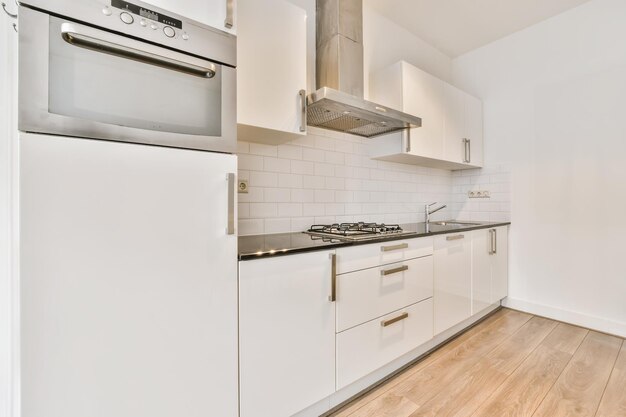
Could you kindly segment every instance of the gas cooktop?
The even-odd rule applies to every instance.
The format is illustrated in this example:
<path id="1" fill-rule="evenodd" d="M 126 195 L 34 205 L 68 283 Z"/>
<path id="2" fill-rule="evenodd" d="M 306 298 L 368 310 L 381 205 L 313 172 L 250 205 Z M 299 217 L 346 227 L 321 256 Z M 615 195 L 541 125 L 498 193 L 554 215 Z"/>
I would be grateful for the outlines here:
<path id="1" fill-rule="evenodd" d="M 356 223 L 347 223 L 324 225 L 313 225 L 305 232 L 314 238 L 323 239 L 345 241 L 357 241 L 378 238 L 393 235 L 395 236 L 400 235 L 411 234 L 414 232 L 405 231 L 397 224 L 390 225 L 374 223 L 358 222 Z"/>

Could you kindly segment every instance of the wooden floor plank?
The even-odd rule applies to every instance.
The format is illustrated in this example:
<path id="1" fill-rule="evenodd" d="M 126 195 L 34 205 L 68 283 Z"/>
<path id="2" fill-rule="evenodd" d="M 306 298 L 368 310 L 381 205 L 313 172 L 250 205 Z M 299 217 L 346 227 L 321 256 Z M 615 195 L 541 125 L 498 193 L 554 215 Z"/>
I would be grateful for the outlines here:
<path id="1" fill-rule="evenodd" d="M 534 415 L 536 417 L 593 417 L 596 412 L 622 343 L 622 339 L 604 334 L 590 331 L 555 383 L 539 406 Z"/>
<path id="2" fill-rule="evenodd" d="M 614 367 L 610 378 L 599 407 L 596 417 L 622 417 L 626 416 L 626 342 L 622 341 L 620 353 Z"/>
<path id="3" fill-rule="evenodd" d="M 349 415 L 356 417 L 375 416 L 382 415 L 385 409 L 384 405 L 387 400 L 399 396 L 404 397 L 419 407 L 435 396 L 460 375 L 467 371 L 486 354 L 500 344 L 531 319 L 531 315 L 512 310 L 491 325 L 484 328 L 475 335 L 457 346 L 449 352 L 425 367 L 414 373 L 382 395 L 376 398 L 366 407 L 362 407 Z"/>
<path id="4" fill-rule="evenodd" d="M 421 406 L 411 417 L 466 417 L 472 414 L 505 380 L 544 339 L 557 326 L 557 322 L 545 318 L 533 317 L 509 338 L 504 341 L 475 364 L 471 369 L 460 375 L 430 400 Z"/>
<path id="5" fill-rule="evenodd" d="M 588 332 L 586 329 L 560 323 L 510 376 L 504 383 L 497 388 L 471 417 L 530 417 L 534 412 L 559 376 Z"/>
<path id="6" fill-rule="evenodd" d="M 427 356 L 417 363 L 378 387 L 332 414 L 331 417 L 346 417 L 353 414 L 358 409 L 369 403 L 406 379 L 418 371 L 429 365 L 456 348 L 485 329 L 493 325 L 497 325 L 502 318 L 512 313 L 511 309 L 500 309 L 486 318 L 481 322 L 444 345 Z"/>

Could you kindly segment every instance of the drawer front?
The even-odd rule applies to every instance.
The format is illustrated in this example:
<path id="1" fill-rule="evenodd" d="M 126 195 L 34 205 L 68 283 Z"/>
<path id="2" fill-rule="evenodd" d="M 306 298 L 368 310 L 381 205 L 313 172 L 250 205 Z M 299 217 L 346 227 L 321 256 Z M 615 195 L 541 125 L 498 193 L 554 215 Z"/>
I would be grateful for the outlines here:
<path id="1" fill-rule="evenodd" d="M 433 337 L 433 305 L 432 298 L 430 298 L 377 319 L 368 322 L 338 334 L 336 339 L 337 347 L 337 389 L 341 389 L 426 342 Z"/>
<path id="2" fill-rule="evenodd" d="M 433 296 L 433 256 L 424 257 L 378 267 L 348 273 L 338 276 L 337 287 L 337 332 L 342 331 L 428 298 Z"/>
<path id="3" fill-rule="evenodd" d="M 389 241 L 388 242 L 340 248 L 337 251 L 337 273 L 341 274 L 359 270 L 403 261 L 408 259 L 426 256 L 433 254 L 433 241 L 432 237 Z"/>

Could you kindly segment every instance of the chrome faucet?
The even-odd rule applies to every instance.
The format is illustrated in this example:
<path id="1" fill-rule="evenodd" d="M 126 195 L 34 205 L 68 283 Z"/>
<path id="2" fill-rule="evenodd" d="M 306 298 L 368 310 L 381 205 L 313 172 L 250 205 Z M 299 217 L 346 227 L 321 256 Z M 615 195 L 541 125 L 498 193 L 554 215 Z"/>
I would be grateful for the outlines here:
<path id="1" fill-rule="evenodd" d="M 435 202 L 434 203 L 426 204 L 425 207 L 425 222 L 427 227 L 428 227 L 430 220 L 430 215 L 447 207 L 447 205 L 443 205 L 435 209 L 431 210 L 430 211 L 430 207 L 439 203 Z"/>

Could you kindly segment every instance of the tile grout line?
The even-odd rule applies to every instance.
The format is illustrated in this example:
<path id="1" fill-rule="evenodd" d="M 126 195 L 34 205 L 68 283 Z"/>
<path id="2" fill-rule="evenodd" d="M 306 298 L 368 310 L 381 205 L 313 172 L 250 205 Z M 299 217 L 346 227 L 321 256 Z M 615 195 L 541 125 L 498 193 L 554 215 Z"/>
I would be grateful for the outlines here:
<path id="1" fill-rule="evenodd" d="M 584 342 L 588 337 L 590 332 L 587 328 L 587 332 L 585 336 L 574 352 L 572 354 L 570 358 L 561 371 L 550 388 L 546 392 L 546 393 L 538 404 L 531 417 L 534 417 L 537 411 L 543 403 L 548 394 L 550 393 L 563 374 L 563 373 L 567 368 L 568 364 L 569 365 Z"/>
<path id="2" fill-rule="evenodd" d="M 603 400 L 606 393 L 606 390 L 610 381 L 614 371 L 615 371 L 615 365 L 616 365 L 621 353 L 622 348 L 626 342 L 623 338 L 622 341 L 618 350 L 617 349 L 617 354 L 610 373 L 605 385 L 601 397 L 600 395 L 600 400 L 599 400 L 594 413 L 594 417 L 596 416 L 599 410 Z"/>

